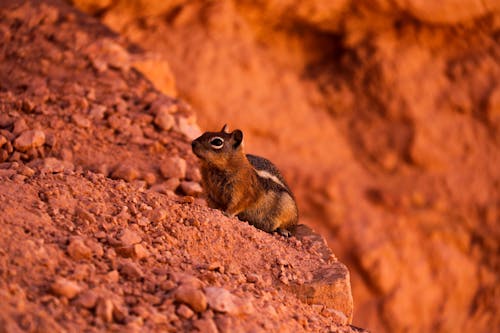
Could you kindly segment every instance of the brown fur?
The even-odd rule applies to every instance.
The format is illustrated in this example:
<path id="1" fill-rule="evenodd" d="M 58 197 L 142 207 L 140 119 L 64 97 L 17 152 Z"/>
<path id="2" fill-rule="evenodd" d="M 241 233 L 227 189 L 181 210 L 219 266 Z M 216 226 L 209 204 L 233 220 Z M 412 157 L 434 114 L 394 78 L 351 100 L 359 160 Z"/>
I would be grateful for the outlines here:
<path id="1" fill-rule="evenodd" d="M 280 173 L 269 161 L 257 156 L 252 156 L 251 163 L 243 151 L 242 144 L 243 135 L 241 131 L 237 130 L 231 133 L 226 132 L 225 126 L 221 132 L 207 132 L 192 142 L 193 153 L 199 157 L 201 162 L 202 184 L 206 194 L 209 206 L 223 211 L 230 216 L 236 216 L 262 230 L 270 232 L 280 229 L 288 229 L 296 224 L 298 220 L 298 214 L 296 204 L 292 194 Z M 266 171 L 258 174 L 256 170 Z M 223 140 L 223 146 L 218 145 Z M 213 141 L 216 145 L 211 144 Z"/>

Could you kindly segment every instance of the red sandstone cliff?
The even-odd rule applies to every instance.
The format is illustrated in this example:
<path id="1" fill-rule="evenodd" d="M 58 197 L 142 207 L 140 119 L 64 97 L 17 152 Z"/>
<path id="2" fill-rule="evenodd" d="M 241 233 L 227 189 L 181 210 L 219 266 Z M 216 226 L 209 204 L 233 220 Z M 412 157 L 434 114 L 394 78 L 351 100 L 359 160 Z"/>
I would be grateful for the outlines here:
<path id="1" fill-rule="evenodd" d="M 377 331 L 402 332 L 497 331 L 499 326 L 499 300 L 500 138 L 500 18 L 498 1 L 453 0 L 437 2 L 413 1 L 216 1 L 98 1 L 74 0 L 75 5 L 99 17 L 105 24 L 150 52 L 150 57 L 158 59 L 158 67 L 171 69 L 179 97 L 193 105 L 202 129 L 214 129 L 226 122 L 247 132 L 247 150 L 270 157 L 283 169 L 298 197 L 302 221 L 321 229 L 340 258 L 353 268 L 353 287 L 356 317 L 364 325 Z M 151 64 L 142 71 L 157 81 L 157 67 Z M 165 91 L 173 91 L 170 83 L 164 86 Z"/>

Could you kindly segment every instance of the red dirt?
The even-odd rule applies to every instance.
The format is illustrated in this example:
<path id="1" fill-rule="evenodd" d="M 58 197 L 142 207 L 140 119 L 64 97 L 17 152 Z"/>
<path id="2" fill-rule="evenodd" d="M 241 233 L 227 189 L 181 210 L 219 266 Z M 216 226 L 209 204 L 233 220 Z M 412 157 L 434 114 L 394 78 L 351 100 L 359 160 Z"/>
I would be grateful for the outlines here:
<path id="1" fill-rule="evenodd" d="M 0 6 L 0 223 L 2 230 L 0 237 L 0 332 L 46 332 L 103 331 L 284 332 L 308 331 L 355 332 L 348 324 L 352 318 L 352 299 L 347 270 L 326 247 L 320 237 L 309 232 L 289 238 L 265 233 L 245 223 L 224 217 L 222 213 L 208 208 L 204 201 L 185 194 L 198 195 L 199 174 L 195 159 L 190 150 L 190 140 L 199 130 L 187 105 L 162 94 L 134 68 L 146 56 L 138 49 L 129 52 L 123 40 L 89 16 L 82 14 L 60 1 L 2 1 Z M 324 299 L 330 292 L 336 296 Z"/>

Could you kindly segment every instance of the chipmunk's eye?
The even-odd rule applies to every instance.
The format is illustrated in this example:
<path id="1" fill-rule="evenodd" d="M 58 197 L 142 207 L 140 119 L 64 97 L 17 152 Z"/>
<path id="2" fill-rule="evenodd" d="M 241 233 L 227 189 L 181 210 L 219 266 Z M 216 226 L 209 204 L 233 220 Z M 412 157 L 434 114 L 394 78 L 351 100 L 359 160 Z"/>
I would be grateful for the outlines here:
<path id="1" fill-rule="evenodd" d="M 224 144 L 224 140 L 223 139 L 219 137 L 216 137 L 210 140 L 210 145 L 215 149 L 220 149 L 222 148 Z"/>

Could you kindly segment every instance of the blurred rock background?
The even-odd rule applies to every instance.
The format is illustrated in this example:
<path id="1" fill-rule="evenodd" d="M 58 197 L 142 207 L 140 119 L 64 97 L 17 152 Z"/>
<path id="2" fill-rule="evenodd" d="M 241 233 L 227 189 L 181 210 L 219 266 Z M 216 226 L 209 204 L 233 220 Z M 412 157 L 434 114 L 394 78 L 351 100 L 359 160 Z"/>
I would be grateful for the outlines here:
<path id="1" fill-rule="evenodd" d="M 298 198 L 302 221 L 313 226 L 327 236 L 330 245 L 352 272 L 356 322 L 374 332 L 405 332 L 498 331 L 500 326 L 499 242 L 500 236 L 500 2 L 493 0 L 449 0 L 437 2 L 413 0 L 339 1 L 258 0 L 251 1 L 71 0 L 76 7 L 97 17 L 112 29 L 147 51 L 150 56 L 138 58 L 136 66 L 165 93 L 181 98 L 192 105 L 203 130 L 218 130 L 225 122 L 246 132 L 246 151 L 269 157 L 283 170 Z"/>

